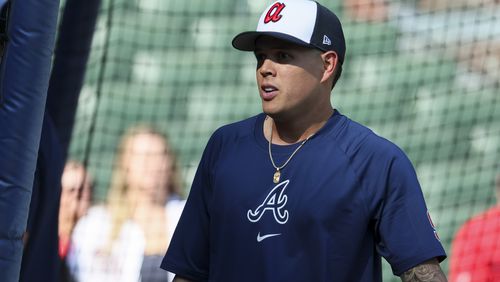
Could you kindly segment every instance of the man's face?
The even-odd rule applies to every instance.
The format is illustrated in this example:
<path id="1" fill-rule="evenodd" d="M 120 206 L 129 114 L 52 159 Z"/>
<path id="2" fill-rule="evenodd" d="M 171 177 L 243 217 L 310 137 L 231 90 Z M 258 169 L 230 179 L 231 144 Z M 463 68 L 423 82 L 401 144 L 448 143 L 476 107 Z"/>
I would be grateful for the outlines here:
<path id="1" fill-rule="evenodd" d="M 266 36 L 263 36 L 257 39 L 255 54 L 257 61 L 256 78 L 259 91 L 262 102 L 263 111 L 275 119 L 280 119 L 284 120 L 296 118 L 313 113 L 323 108 L 325 103 L 329 103 L 324 99 L 329 99 L 328 95 L 321 94 L 320 88 L 324 70 L 324 66 L 320 51 L 315 49 L 298 46 L 282 40 Z"/>

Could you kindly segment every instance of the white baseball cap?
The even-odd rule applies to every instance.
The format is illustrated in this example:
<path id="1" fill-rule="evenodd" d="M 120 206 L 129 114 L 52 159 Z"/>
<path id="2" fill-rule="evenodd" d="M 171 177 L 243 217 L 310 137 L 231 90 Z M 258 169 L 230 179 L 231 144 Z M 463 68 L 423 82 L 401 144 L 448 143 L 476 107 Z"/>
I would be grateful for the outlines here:
<path id="1" fill-rule="evenodd" d="M 318 49 L 324 51 L 335 51 L 341 64 L 343 63 L 346 49 L 345 40 L 341 23 L 337 16 L 331 11 L 318 3 L 314 1 L 304 0 L 285 0 L 275 2 L 265 9 L 260 18 L 258 24 L 256 31 L 251 31 L 243 32 L 235 36 L 232 42 L 234 48 L 244 51 L 254 51 L 256 39 L 260 36 L 265 35 L 294 43 L 299 45 Z"/>

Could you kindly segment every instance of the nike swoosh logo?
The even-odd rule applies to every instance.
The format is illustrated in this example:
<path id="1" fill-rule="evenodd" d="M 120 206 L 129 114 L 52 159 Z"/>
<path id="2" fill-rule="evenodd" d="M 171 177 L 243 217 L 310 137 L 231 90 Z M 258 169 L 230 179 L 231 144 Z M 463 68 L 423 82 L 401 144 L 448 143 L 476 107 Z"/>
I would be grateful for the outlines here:
<path id="1" fill-rule="evenodd" d="M 281 233 L 277 233 L 267 234 L 262 236 L 261 237 L 260 232 L 259 232 L 257 236 L 257 242 L 260 242 L 268 238 L 277 236 L 281 235 Z"/>

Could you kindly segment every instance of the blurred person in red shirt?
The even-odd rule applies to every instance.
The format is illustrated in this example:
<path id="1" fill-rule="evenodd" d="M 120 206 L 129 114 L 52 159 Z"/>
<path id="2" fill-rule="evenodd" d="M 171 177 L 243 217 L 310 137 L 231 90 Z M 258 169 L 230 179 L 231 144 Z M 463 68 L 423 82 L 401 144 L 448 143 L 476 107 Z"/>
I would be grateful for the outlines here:
<path id="1" fill-rule="evenodd" d="M 493 282 L 500 281 L 500 174 L 498 174 L 496 181 L 496 190 L 497 204 L 493 207 L 470 219 L 460 228 L 455 237 L 452 244 L 452 253 L 450 265 L 450 275 L 449 277 L 451 282 Z"/>
<path id="2" fill-rule="evenodd" d="M 68 161 L 64 169 L 61 182 L 62 186 L 61 195 L 61 200 L 59 214 L 59 255 L 63 260 L 66 256 L 68 251 L 71 234 L 75 225 L 79 218 L 86 214 L 91 202 L 92 186 L 93 186 L 92 181 L 84 166 L 80 163 L 75 161 Z"/>
<path id="3" fill-rule="evenodd" d="M 77 221 L 86 214 L 91 203 L 91 198 L 93 187 L 93 181 L 83 164 L 72 160 L 66 163 L 61 180 L 61 195 L 59 213 L 59 226 L 58 230 L 59 246 L 59 256 L 61 260 L 61 281 L 75 281 L 70 272 L 66 260 L 67 255 L 70 247 L 70 238 Z"/>

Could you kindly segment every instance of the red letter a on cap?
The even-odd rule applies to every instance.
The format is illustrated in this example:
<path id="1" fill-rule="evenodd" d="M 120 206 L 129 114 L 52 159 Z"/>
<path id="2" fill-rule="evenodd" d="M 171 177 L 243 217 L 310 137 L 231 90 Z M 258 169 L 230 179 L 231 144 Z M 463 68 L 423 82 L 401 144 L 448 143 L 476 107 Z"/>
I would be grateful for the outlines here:
<path id="1" fill-rule="evenodd" d="M 282 17 L 282 15 L 280 15 L 281 11 L 285 8 L 285 5 L 286 4 L 277 2 L 269 9 L 264 20 L 265 25 L 266 24 L 270 22 L 270 21 L 275 22 L 279 21 Z"/>

